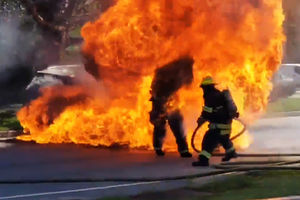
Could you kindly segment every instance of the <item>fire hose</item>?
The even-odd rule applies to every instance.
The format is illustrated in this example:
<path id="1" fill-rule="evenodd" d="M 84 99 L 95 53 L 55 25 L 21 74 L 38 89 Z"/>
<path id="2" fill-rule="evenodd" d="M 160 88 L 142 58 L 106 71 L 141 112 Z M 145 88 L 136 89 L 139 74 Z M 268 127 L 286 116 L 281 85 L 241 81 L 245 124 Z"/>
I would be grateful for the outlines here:
<path id="1" fill-rule="evenodd" d="M 232 141 L 238 138 L 245 133 L 245 132 L 247 128 L 246 124 L 241 120 L 239 118 L 235 118 L 235 120 L 239 122 L 243 125 L 243 129 L 237 134 L 231 138 L 230 138 Z M 195 152 L 200 153 L 201 151 L 196 148 L 195 143 L 195 139 L 198 131 L 201 127 L 201 124 L 200 126 L 198 125 L 196 129 L 194 131 L 192 135 L 191 142 L 192 148 L 193 148 Z M 214 153 L 214 156 L 221 156 L 224 154 L 219 154 L 215 155 Z"/>
<path id="2" fill-rule="evenodd" d="M 239 152 L 238 157 L 300 157 L 300 153 L 298 154 L 293 153 L 287 154 L 274 153 L 270 154 L 271 153 L 265 154 L 260 153 L 258 154 L 253 154 L 255 153 L 247 154 L 240 154 Z M 240 119 L 239 118 L 235 118 L 236 121 L 240 122 L 243 126 L 243 128 L 239 133 L 232 137 L 231 138 L 232 141 L 236 140 L 238 138 L 244 134 L 247 129 L 247 125 Z M 194 151 L 198 153 L 202 152 L 196 148 L 195 143 L 195 139 L 198 131 L 201 127 L 202 126 L 197 126 L 192 135 L 191 141 L 191 145 Z M 213 153 L 213 155 L 211 156 L 217 157 L 221 157 L 225 155 L 224 153 Z"/>

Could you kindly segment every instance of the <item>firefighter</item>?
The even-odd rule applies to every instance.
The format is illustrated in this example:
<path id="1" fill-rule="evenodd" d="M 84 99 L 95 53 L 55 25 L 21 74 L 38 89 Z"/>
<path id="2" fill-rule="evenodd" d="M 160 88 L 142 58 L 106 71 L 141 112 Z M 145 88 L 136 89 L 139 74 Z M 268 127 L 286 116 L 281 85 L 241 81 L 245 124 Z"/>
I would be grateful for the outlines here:
<path id="1" fill-rule="evenodd" d="M 162 148 L 164 139 L 166 135 L 166 123 L 168 123 L 175 137 L 179 152 L 181 157 L 192 157 L 192 154 L 189 152 L 187 143 L 186 138 L 183 127 L 183 117 L 178 109 L 169 113 L 168 114 L 166 107 L 169 98 L 163 97 L 159 97 L 151 96 L 153 97 L 149 100 L 152 101 L 152 110 L 150 113 L 150 121 L 154 126 L 153 141 L 153 145 L 157 156 L 164 156 L 165 154 Z"/>
<path id="2" fill-rule="evenodd" d="M 193 79 L 193 70 L 194 60 L 188 56 L 184 56 L 177 59 L 157 69 L 156 69 L 154 77 L 152 81 L 150 94 L 151 93 L 152 110 L 150 113 L 150 122 L 154 125 L 153 140 L 153 144 L 155 151 L 158 156 L 163 156 L 164 154 L 162 149 L 163 143 L 166 133 L 166 124 L 168 123 L 175 137 L 179 152 L 182 157 L 192 157 L 188 150 L 188 146 L 186 141 L 186 137 L 183 126 L 183 117 L 179 110 L 173 105 L 173 101 L 176 97 L 176 93 L 179 89 L 192 83 Z"/>
<path id="3" fill-rule="evenodd" d="M 209 160 L 212 155 L 212 153 L 217 146 L 221 144 L 226 151 L 225 157 L 221 161 L 228 161 L 233 158 L 237 157 L 236 151 L 230 138 L 232 120 L 239 117 L 239 113 L 237 112 L 237 108 L 230 94 L 229 90 L 220 91 L 215 88 L 215 83 L 212 77 L 208 76 L 209 77 L 204 78 L 200 86 L 203 90 L 204 104 L 203 110 L 201 115 L 197 121 L 199 127 L 206 122 L 209 122 L 209 129 L 204 136 L 202 143 L 202 150 L 199 155 L 199 160 L 191 164 L 194 166 L 209 166 Z"/>

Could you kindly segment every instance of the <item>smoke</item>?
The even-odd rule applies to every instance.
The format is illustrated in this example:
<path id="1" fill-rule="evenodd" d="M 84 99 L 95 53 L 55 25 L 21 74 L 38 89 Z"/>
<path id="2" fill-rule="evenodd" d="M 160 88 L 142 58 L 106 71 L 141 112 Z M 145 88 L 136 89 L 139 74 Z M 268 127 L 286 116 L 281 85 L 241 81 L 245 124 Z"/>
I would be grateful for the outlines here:
<path id="1" fill-rule="evenodd" d="M 34 58 L 35 54 L 34 50 L 37 37 L 37 32 L 33 31 L 33 24 L 23 15 L 22 10 L 14 10 L 9 16 L 6 12 L 1 12 L 0 17 L 0 93 L 1 91 L 0 105 L 14 101 L 14 102 L 19 101 L 22 96 L 20 92 L 25 89 L 26 85 L 29 83 L 32 78 L 32 67 L 34 63 Z"/>
<path id="2" fill-rule="evenodd" d="M 5 67 L 10 67 L 20 63 L 25 63 L 30 61 L 29 56 L 31 54 L 33 47 L 34 39 L 36 34 L 33 32 L 25 30 L 22 30 L 21 23 L 19 19 L 15 18 L 6 23 L 0 22 L 0 55 L 1 65 Z M 3 67 L 2 70 L 4 69 Z"/>
<path id="3" fill-rule="evenodd" d="M 81 90 L 73 92 L 75 94 L 69 94 L 71 95 L 66 98 L 61 96 L 56 96 L 50 97 L 46 103 L 48 105 L 44 111 L 45 112 L 47 117 L 43 119 L 43 118 L 42 114 L 39 121 L 40 125 L 48 126 L 53 123 L 56 118 L 68 107 L 74 105 L 83 104 L 88 98 L 88 96 L 84 94 Z M 48 90 L 49 92 L 51 89 L 54 94 L 55 92 L 53 88 L 47 88 L 43 90 Z M 69 88 L 66 86 L 61 86 L 60 85 L 61 89 Z"/>

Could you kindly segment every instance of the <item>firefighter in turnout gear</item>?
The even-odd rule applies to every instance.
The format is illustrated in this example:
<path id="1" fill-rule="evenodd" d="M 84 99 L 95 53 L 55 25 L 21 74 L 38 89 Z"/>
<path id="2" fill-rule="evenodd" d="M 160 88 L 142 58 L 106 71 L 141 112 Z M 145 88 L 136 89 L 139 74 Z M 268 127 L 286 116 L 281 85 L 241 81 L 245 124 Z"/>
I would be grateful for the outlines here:
<path id="1" fill-rule="evenodd" d="M 153 138 L 153 144 L 155 151 L 158 156 L 163 156 L 164 154 L 162 148 L 165 136 L 166 136 L 166 124 L 168 123 L 175 137 L 179 152 L 181 157 L 192 157 L 192 154 L 189 152 L 183 125 L 183 117 L 178 107 L 173 104 L 176 99 L 176 93 L 179 89 L 192 83 L 193 79 L 193 68 L 194 60 L 189 57 L 181 57 L 176 60 L 156 69 L 154 77 L 152 81 L 151 88 L 151 95 L 152 109 L 150 113 L 150 122 L 154 125 Z"/>
<path id="2" fill-rule="evenodd" d="M 230 138 L 232 120 L 239 117 L 239 113 L 237 112 L 237 108 L 230 94 L 229 90 L 220 91 L 215 88 L 215 83 L 212 77 L 205 77 L 200 86 L 203 89 L 204 105 L 202 113 L 197 122 L 199 127 L 206 122 L 209 122 L 209 129 L 206 133 L 203 139 L 202 144 L 202 150 L 199 155 L 199 159 L 197 162 L 193 162 L 192 166 L 209 166 L 209 160 L 212 155 L 212 153 L 217 146 L 221 144 L 226 151 L 225 157 L 221 161 L 228 161 L 233 158 L 237 157 L 236 151 Z"/>
<path id="3" fill-rule="evenodd" d="M 168 113 L 166 108 L 167 100 L 168 99 L 162 98 L 158 98 L 151 96 L 153 97 L 149 100 L 152 101 L 152 110 L 150 113 L 150 122 L 154 125 L 153 140 L 153 144 L 155 151 L 158 156 L 164 156 L 164 152 L 162 149 L 163 144 L 166 134 L 166 123 L 168 122 L 169 125 L 176 139 L 176 141 L 178 148 L 178 153 L 179 151 L 181 157 L 192 157 L 192 155 L 188 150 L 188 146 L 185 135 L 183 125 L 183 117 L 180 112 L 179 110 L 171 111 L 173 112 Z"/>

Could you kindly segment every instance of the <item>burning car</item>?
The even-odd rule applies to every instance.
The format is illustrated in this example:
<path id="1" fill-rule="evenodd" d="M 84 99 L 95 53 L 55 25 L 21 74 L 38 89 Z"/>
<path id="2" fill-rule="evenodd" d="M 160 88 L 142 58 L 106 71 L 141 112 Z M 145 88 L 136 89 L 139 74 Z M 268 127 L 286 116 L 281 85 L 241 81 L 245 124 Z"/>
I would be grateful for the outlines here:
<path id="1" fill-rule="evenodd" d="M 79 64 L 75 64 L 71 65 L 52 65 L 47 68 L 44 70 L 37 71 L 36 75 L 34 77 L 30 83 L 26 88 L 28 99 L 29 100 L 31 100 L 37 98 L 40 94 L 40 89 L 44 87 L 54 86 L 61 85 L 74 85 L 79 84 L 83 81 L 94 82 L 95 80 L 90 74 L 85 71 L 84 66 L 85 65 Z"/>

